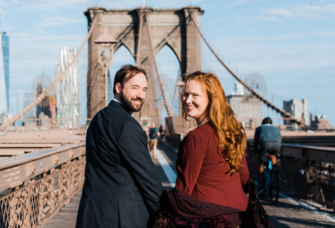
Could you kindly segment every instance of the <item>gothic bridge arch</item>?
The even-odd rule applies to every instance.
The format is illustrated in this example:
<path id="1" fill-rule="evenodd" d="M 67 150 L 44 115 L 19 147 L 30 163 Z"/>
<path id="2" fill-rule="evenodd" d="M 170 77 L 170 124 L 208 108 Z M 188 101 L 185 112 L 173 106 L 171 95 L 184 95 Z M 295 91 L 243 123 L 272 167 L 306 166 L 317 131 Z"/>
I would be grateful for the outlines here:
<path id="1" fill-rule="evenodd" d="M 88 26 L 90 26 L 94 18 L 98 16 L 98 26 L 96 26 L 89 40 L 89 64 L 87 78 L 87 117 L 91 118 L 100 110 L 104 107 L 104 93 L 105 83 L 102 66 L 98 62 L 99 55 L 97 46 L 94 42 L 100 34 L 103 34 L 104 27 L 108 27 L 108 33 L 112 35 L 118 42 L 115 47 L 116 51 L 122 44 L 126 47 L 134 58 L 138 66 L 144 67 L 148 74 L 148 89 L 146 101 L 137 117 L 140 122 L 146 121 L 159 123 L 159 117 L 155 111 L 155 105 L 156 95 L 154 87 L 155 83 L 153 63 L 153 58 L 151 50 L 149 37 L 150 35 L 156 55 L 164 45 L 168 45 L 175 54 L 180 64 L 181 74 L 186 73 L 201 69 L 200 34 L 198 33 L 194 24 L 190 22 L 191 18 L 189 16 L 191 11 L 200 28 L 201 17 L 204 11 L 198 7 L 185 7 L 181 9 L 154 9 L 149 7 L 127 10 L 108 10 L 104 8 L 90 8 L 85 12 L 88 22 Z"/>

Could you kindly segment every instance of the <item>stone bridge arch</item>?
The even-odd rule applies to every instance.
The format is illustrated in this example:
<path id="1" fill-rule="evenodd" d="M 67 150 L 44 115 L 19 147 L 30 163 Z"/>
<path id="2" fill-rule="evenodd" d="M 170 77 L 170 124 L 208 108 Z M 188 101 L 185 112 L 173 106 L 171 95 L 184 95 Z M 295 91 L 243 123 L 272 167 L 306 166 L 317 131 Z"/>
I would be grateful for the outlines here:
<path id="1" fill-rule="evenodd" d="M 87 78 L 87 118 L 92 118 L 100 110 L 104 107 L 104 92 L 105 84 L 103 70 L 102 66 L 97 62 L 99 54 L 97 46 L 94 42 L 104 30 L 104 26 L 108 28 L 108 32 L 119 42 L 116 45 L 116 51 L 122 44 L 126 47 L 134 58 L 138 66 L 142 67 L 147 71 L 148 77 L 148 87 L 147 98 L 141 110 L 136 117 L 140 123 L 153 122 L 159 123 L 159 115 L 155 110 L 155 100 L 157 99 L 155 91 L 160 88 L 154 88 L 155 83 L 153 63 L 153 57 L 150 51 L 149 31 L 147 27 L 148 23 L 153 44 L 156 55 L 164 45 L 168 45 L 175 54 L 180 64 L 181 74 L 192 72 L 201 69 L 200 35 L 197 31 L 189 16 L 191 11 L 200 28 L 201 17 L 204 11 L 198 7 L 184 7 L 181 9 L 155 9 L 148 7 L 143 8 L 110 10 L 95 7 L 97 8 L 90 8 L 84 13 L 88 21 L 88 26 L 90 26 L 94 18 L 98 17 L 98 26 L 96 26 L 88 42 L 89 62 Z M 147 14 L 148 22 L 146 19 L 145 14 Z M 112 79 L 115 76 L 111 75 Z"/>

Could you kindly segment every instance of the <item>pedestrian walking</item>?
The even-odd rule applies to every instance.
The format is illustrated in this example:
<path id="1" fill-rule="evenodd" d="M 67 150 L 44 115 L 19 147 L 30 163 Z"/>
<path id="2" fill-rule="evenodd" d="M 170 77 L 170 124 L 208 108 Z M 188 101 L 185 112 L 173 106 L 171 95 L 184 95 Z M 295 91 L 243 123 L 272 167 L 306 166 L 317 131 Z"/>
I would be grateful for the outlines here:
<path id="1" fill-rule="evenodd" d="M 157 158 L 156 153 L 158 141 L 158 137 L 160 136 L 159 128 L 158 130 L 155 126 L 155 124 L 153 121 L 152 126 L 149 130 L 150 144 L 149 143 L 150 153 L 151 157 L 156 158 Z"/>

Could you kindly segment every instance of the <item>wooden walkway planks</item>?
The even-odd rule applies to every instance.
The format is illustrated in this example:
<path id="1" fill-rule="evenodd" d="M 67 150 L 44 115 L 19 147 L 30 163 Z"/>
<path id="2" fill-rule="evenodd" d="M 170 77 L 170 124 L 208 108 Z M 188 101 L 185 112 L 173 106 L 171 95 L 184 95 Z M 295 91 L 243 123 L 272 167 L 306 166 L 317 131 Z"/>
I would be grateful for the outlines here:
<path id="1" fill-rule="evenodd" d="M 46 228 L 73 228 L 75 227 L 77 214 L 80 200 L 82 193 L 82 189 L 71 199 L 70 203 L 69 203 L 62 208 L 47 224 L 42 227 Z"/>

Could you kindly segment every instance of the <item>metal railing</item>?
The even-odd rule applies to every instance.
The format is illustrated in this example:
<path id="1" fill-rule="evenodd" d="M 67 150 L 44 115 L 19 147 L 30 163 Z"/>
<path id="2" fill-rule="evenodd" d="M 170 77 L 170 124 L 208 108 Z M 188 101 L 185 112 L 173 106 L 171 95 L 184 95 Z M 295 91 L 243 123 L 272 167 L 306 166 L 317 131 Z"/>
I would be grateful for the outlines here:
<path id="1" fill-rule="evenodd" d="M 280 188 L 293 193 L 303 198 L 309 198 L 329 208 L 335 208 L 335 148 L 313 146 L 309 146 L 294 144 L 287 144 L 283 143 L 280 154 L 278 156 L 278 163 L 277 167 L 280 183 Z M 252 140 L 248 140 L 247 155 L 248 166 L 251 174 L 254 179 L 258 180 L 258 168 L 259 170 L 258 159 L 254 153 Z"/>
<path id="2" fill-rule="evenodd" d="M 0 197 L 0 228 L 15 227 L 41 227 L 52 217 L 82 188 L 84 181 L 85 159 L 85 143 L 65 146 L 24 155 L 0 160 L 0 188 L 3 196 Z"/>
<path id="3" fill-rule="evenodd" d="M 4 131 L 9 132 L 19 132 L 34 131 L 53 130 L 57 129 L 76 130 L 86 130 L 89 122 L 92 120 L 87 118 L 83 119 L 66 119 L 50 118 L 46 116 L 45 117 L 39 118 L 27 118 L 23 120 L 19 120 L 17 121 L 15 126 L 8 126 L 6 130 Z"/>

